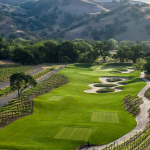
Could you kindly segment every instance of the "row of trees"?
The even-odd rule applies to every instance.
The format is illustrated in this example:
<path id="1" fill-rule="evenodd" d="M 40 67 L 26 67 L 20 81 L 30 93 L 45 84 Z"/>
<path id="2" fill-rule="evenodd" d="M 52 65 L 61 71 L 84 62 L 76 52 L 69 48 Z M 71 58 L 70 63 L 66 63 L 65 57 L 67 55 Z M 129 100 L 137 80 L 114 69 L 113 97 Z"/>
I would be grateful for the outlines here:
<path id="1" fill-rule="evenodd" d="M 143 48 L 142 45 L 132 41 L 122 41 L 118 44 L 117 40 L 112 39 L 103 42 L 99 41 L 89 40 L 76 39 L 72 41 L 66 41 L 63 39 L 58 40 L 60 41 L 55 41 L 54 39 L 50 39 L 46 41 L 40 40 L 35 42 L 21 39 L 11 40 L 7 41 L 1 37 L 0 38 L 0 59 L 4 59 L 11 58 L 13 62 L 24 64 L 36 64 L 45 62 L 46 63 L 57 63 L 64 62 L 64 60 L 66 60 L 72 62 L 81 62 L 79 63 L 93 62 L 97 60 L 100 56 L 102 57 L 104 62 L 105 62 L 107 56 L 112 58 L 116 60 L 120 60 L 120 62 L 128 62 L 128 60 L 132 60 L 135 64 L 137 58 L 143 58 L 149 56 L 150 56 L 150 51 L 143 52 Z M 113 55 L 110 54 L 110 50 L 114 50 L 112 49 L 118 49 L 117 53 Z M 143 44 L 144 46 L 144 42 L 142 42 Z M 63 57 L 66 56 L 68 57 Z"/>
<path id="2" fill-rule="evenodd" d="M 143 58 L 144 57 L 144 53 L 141 51 L 143 51 L 141 45 L 134 45 L 136 46 L 131 46 L 131 48 L 125 47 L 119 48 L 119 51 L 118 49 L 117 54 L 115 54 L 111 57 L 115 59 L 120 59 L 120 62 L 126 62 L 124 61 L 128 62 L 128 60 L 132 60 L 133 62 L 134 63 L 135 63 L 137 58 Z"/>

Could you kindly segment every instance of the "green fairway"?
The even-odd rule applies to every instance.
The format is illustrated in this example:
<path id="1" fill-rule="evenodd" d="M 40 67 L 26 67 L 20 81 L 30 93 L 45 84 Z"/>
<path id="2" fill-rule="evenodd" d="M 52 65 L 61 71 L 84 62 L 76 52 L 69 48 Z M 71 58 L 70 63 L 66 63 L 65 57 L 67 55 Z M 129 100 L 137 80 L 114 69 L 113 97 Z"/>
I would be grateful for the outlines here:
<path id="1" fill-rule="evenodd" d="M 136 125 L 135 117 L 127 112 L 123 100 L 124 96 L 128 94 L 138 94 L 140 91 L 146 84 L 144 81 L 137 76 L 137 71 L 129 74 L 114 73 L 113 70 L 118 70 L 122 68 L 127 68 L 133 66 L 130 64 L 107 64 L 103 65 L 81 64 L 73 64 L 68 66 L 68 68 L 64 68 L 58 73 L 65 74 L 69 79 L 70 83 L 62 86 L 44 95 L 38 97 L 34 99 L 34 110 L 33 114 L 19 119 L 7 126 L 0 130 L 0 149 L 23 150 L 74 150 L 80 145 L 88 141 L 92 144 L 99 144 L 97 145 L 105 144 L 117 139 L 123 135 L 131 131 Z M 113 93 L 86 93 L 83 91 L 91 88 L 87 85 L 90 83 L 96 83 L 100 82 L 99 77 L 104 76 L 115 76 L 126 77 L 130 80 L 123 82 L 127 84 L 120 87 L 124 89 L 124 91 Z"/>

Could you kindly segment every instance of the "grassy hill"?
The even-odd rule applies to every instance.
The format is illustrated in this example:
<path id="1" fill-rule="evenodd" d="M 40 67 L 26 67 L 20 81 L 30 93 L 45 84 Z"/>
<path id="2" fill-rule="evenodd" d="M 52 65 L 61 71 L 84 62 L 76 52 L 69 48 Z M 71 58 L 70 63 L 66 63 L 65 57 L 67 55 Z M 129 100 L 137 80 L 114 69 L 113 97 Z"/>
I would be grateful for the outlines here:
<path id="1" fill-rule="evenodd" d="M 128 7 L 126 3 L 97 2 L 94 0 L 62 0 L 28 1 L 24 0 L 20 1 L 15 0 L 11 1 L 7 0 L 4 1 L 2 0 L 0 4 L 0 11 L 1 15 L 0 20 L 0 34 L 5 38 L 9 38 L 13 39 L 22 37 L 22 38 L 35 40 L 33 39 L 41 38 L 45 39 L 50 38 L 56 38 L 54 39 L 64 38 L 67 40 L 72 40 L 76 38 L 90 39 L 101 40 L 106 40 L 110 38 L 113 38 L 119 41 L 124 40 L 130 40 L 139 42 L 149 40 L 149 26 L 146 30 L 146 27 L 149 23 L 150 11 L 150 7 L 141 7 L 137 5 L 129 5 Z"/>

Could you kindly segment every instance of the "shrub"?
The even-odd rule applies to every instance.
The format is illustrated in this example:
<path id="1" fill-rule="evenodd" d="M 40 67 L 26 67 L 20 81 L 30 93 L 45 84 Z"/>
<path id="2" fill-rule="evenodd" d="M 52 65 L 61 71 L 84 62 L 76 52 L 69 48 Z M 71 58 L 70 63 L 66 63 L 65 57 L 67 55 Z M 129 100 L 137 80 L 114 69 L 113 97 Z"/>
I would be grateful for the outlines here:
<path id="1" fill-rule="evenodd" d="M 113 87 L 118 85 L 112 84 L 107 84 L 97 83 L 99 84 L 94 84 L 95 87 Z"/>
<path id="2" fill-rule="evenodd" d="M 122 81 L 122 79 L 118 78 L 109 78 L 111 79 L 106 79 L 107 82 L 113 82 Z"/>
<path id="3" fill-rule="evenodd" d="M 112 88 L 104 88 L 96 91 L 98 93 L 103 93 L 114 92 L 116 90 Z"/>

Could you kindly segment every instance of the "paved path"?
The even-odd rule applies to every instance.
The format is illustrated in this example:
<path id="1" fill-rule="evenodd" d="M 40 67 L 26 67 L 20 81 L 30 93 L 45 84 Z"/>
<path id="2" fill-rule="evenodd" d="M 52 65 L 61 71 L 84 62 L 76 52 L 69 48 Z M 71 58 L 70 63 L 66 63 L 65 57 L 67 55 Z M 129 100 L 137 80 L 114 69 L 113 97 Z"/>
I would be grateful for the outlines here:
<path id="1" fill-rule="evenodd" d="M 140 97 L 141 97 L 144 102 L 144 103 L 140 105 L 141 110 L 140 114 L 136 117 L 137 125 L 133 130 L 120 138 L 112 142 L 107 144 L 107 146 L 111 144 L 116 144 L 114 145 L 120 144 L 124 142 L 124 140 L 130 139 L 130 135 L 131 137 L 135 134 L 140 131 L 143 131 L 148 123 L 149 123 L 149 113 L 148 113 L 150 109 L 150 100 L 148 100 L 145 96 L 144 98 L 144 94 L 146 91 L 150 86 L 150 81 L 144 78 L 144 71 L 143 73 L 142 71 L 141 76 L 140 78 L 144 80 L 146 83 L 147 81 L 147 85 L 142 89 L 138 95 Z M 101 145 L 103 146 L 97 146 L 88 148 L 88 150 L 93 150 L 95 147 L 95 150 L 100 150 L 106 147 L 106 145 Z"/>
<path id="2" fill-rule="evenodd" d="M 38 67 L 38 69 L 29 74 L 32 75 L 33 75 L 44 70 L 45 69 L 41 67 Z M 2 88 L 6 88 L 5 87 L 10 85 L 10 82 L 7 82 L 0 84 L 0 89 Z"/>
<path id="3" fill-rule="evenodd" d="M 2 107 L 3 106 L 7 103 L 12 99 L 16 97 L 18 93 L 16 92 L 13 93 L 13 94 L 4 98 L 0 99 L 0 107 Z M 48 77 L 56 73 L 64 67 L 65 66 L 60 66 L 59 68 L 49 73 L 45 76 L 41 78 L 38 80 L 37 81 L 38 83 L 42 81 Z"/>

